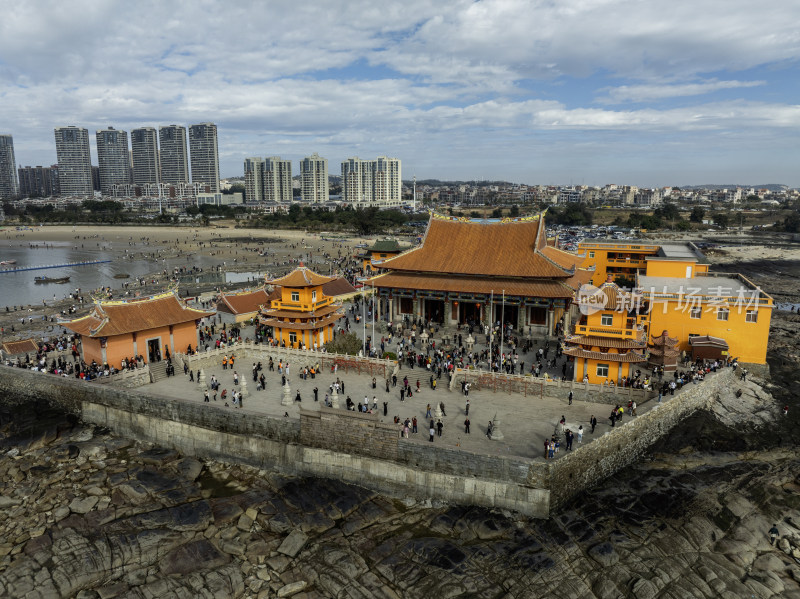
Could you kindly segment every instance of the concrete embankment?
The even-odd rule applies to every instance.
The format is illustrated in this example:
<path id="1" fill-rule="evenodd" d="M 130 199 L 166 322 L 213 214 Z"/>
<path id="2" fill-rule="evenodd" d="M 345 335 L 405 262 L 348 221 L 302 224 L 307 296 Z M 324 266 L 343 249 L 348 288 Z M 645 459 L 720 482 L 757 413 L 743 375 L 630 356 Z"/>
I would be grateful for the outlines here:
<path id="1" fill-rule="evenodd" d="M 395 495 L 509 509 L 535 517 L 546 517 L 565 501 L 636 460 L 651 445 L 692 412 L 707 407 L 720 387 L 728 383 L 733 374 L 727 369 L 699 385 L 693 385 L 655 409 L 636 418 L 556 461 L 544 462 L 500 456 L 483 455 L 443 447 L 406 443 L 397 436 L 395 428 L 381 423 L 376 417 L 327 408 L 301 411 L 300 421 L 208 407 L 204 405 L 149 396 L 145 392 L 111 387 L 14 368 L 0 367 L 0 401 L 12 405 L 40 399 L 81 417 L 84 421 L 108 427 L 117 434 L 172 447 L 187 455 L 241 463 L 292 474 L 335 478 Z"/>

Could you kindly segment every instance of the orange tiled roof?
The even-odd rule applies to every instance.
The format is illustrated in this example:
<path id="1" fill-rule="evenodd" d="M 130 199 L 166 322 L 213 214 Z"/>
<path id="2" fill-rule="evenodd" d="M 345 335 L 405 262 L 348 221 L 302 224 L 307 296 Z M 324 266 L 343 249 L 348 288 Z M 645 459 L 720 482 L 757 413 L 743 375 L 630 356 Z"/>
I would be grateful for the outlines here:
<path id="1" fill-rule="evenodd" d="M 273 285 L 295 288 L 299 288 L 322 285 L 333 280 L 331 277 L 327 277 L 314 272 L 301 264 L 302 265 L 283 277 L 268 282 Z"/>
<path id="2" fill-rule="evenodd" d="M 644 341 L 639 341 L 632 339 L 609 338 L 593 336 L 573 336 L 565 339 L 567 343 L 591 347 L 622 348 L 644 348 L 646 344 Z"/>
<path id="3" fill-rule="evenodd" d="M 634 363 L 644 362 L 646 360 L 643 354 L 639 354 L 632 351 L 620 354 L 606 353 L 594 351 L 588 351 L 578 347 L 573 347 L 564 349 L 563 354 L 575 357 L 609 361 L 613 362 Z"/>
<path id="4" fill-rule="evenodd" d="M 14 355 L 32 352 L 37 352 L 39 348 L 38 344 L 32 339 L 24 339 L 26 340 L 15 341 L 3 343 L 2 348 L 6 355 Z"/>
<path id="5" fill-rule="evenodd" d="M 254 291 L 249 291 L 236 293 L 222 294 L 217 302 L 217 311 L 226 312 L 233 314 L 244 314 L 258 311 L 260 305 L 268 303 L 268 293 L 263 287 Z"/>
<path id="6" fill-rule="evenodd" d="M 573 268 L 577 263 L 582 261 L 582 258 L 570 252 L 565 251 L 550 245 L 547 245 L 540 249 L 542 253 L 560 266 L 568 270 Z"/>
<path id="7" fill-rule="evenodd" d="M 491 276 L 557 278 L 565 279 L 573 275 L 572 270 L 559 265 L 553 257 L 545 254 L 546 243 L 543 218 L 508 222 L 454 221 L 432 217 L 422 246 L 403 253 L 382 263 L 383 268 L 406 271 Z M 557 260 L 565 261 L 560 255 Z"/>
<path id="8" fill-rule="evenodd" d="M 567 285 L 577 291 L 581 286 L 590 282 L 594 273 L 594 267 L 589 269 L 581 268 L 576 268 L 575 273 L 570 278 L 565 281 Z"/>
<path id="9" fill-rule="evenodd" d="M 328 297 L 333 297 L 355 293 L 356 289 L 343 277 L 339 277 L 331 280 L 323 285 L 322 290 L 323 294 Z"/>
<path id="10" fill-rule="evenodd" d="M 341 308 L 341 304 L 329 304 L 314 311 L 308 312 L 302 312 L 290 310 L 270 309 L 265 309 L 262 313 L 263 315 L 278 318 L 306 318 L 310 319 L 315 318 L 320 318 L 328 314 L 335 312 Z"/>
<path id="11" fill-rule="evenodd" d="M 295 330 L 311 330 L 320 329 L 331 324 L 344 317 L 344 314 L 338 313 L 334 313 L 318 319 L 313 323 L 309 321 L 297 322 L 288 322 L 272 318 L 262 317 L 259 321 L 265 325 L 280 329 Z"/>
<path id="12" fill-rule="evenodd" d="M 500 296 L 504 289 L 506 296 L 515 296 L 549 298 L 572 298 L 575 291 L 560 280 L 536 279 L 485 278 L 462 276 L 444 276 L 436 274 L 395 272 L 391 272 L 368 280 L 368 286 L 373 285 L 378 288 L 390 288 L 488 294 L 493 291 L 495 296 Z"/>
<path id="13" fill-rule="evenodd" d="M 82 335 L 93 337 L 107 337 L 193 321 L 215 314 L 188 307 L 173 293 L 167 293 L 148 298 L 124 301 L 97 302 L 92 313 L 85 317 L 62 323 L 62 326 Z"/>

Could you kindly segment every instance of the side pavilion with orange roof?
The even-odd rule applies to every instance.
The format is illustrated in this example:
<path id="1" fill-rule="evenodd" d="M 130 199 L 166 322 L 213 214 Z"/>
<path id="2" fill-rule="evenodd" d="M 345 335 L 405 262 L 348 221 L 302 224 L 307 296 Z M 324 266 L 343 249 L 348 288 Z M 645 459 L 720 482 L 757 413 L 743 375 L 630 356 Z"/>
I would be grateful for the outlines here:
<path id="1" fill-rule="evenodd" d="M 252 289 L 237 292 L 221 293 L 218 297 L 216 304 L 217 313 L 222 317 L 223 321 L 239 323 L 243 322 L 258 316 L 261 306 L 267 304 L 271 296 L 264 287 L 253 290 Z"/>
<path id="2" fill-rule="evenodd" d="M 271 300 L 268 307 L 262 309 L 260 320 L 262 325 L 272 327 L 273 333 L 272 337 L 282 346 L 296 348 L 307 348 L 320 347 L 334 338 L 335 323 L 344 316 L 340 304 L 324 294 L 323 286 L 335 279 L 315 273 L 302 264 L 288 275 L 268 282 L 280 289 L 280 298 Z"/>
<path id="3" fill-rule="evenodd" d="M 100 364 L 107 363 L 119 368 L 122 359 L 143 355 L 145 362 L 153 362 L 165 357 L 167 348 L 173 356 L 176 351 L 185 353 L 190 346 L 194 352 L 198 344 L 197 326 L 201 319 L 211 316 L 215 313 L 191 308 L 172 291 L 144 298 L 115 301 L 97 300 L 91 313 L 81 318 L 60 323 L 66 328 L 81 335 L 82 357 L 85 362 L 95 361 Z"/>
<path id="4" fill-rule="evenodd" d="M 406 316 L 452 325 L 469 322 L 493 323 L 502 320 L 513 325 L 516 330 L 550 336 L 555 334 L 557 325 L 563 316 L 568 320 L 568 310 L 578 287 L 591 279 L 592 270 L 579 268 L 582 257 L 547 245 L 544 214 L 513 219 L 487 220 L 448 217 L 432 213 L 422 244 L 381 264 L 390 272 L 367 280 L 366 287 L 374 286 L 379 297 L 379 314 L 396 322 Z"/>

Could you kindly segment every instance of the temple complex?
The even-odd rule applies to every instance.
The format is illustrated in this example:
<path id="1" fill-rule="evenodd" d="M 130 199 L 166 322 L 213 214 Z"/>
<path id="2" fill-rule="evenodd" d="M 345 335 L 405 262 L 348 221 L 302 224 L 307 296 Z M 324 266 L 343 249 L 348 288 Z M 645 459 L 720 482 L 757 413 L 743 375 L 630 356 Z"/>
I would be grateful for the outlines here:
<path id="1" fill-rule="evenodd" d="M 580 268 L 581 257 L 547 245 L 543 213 L 531 217 L 497 220 L 478 220 L 448 217 L 433 213 L 421 245 L 382 263 L 388 272 L 369 279 L 364 286 L 374 288 L 378 298 L 378 313 L 383 319 L 401 320 L 405 317 L 426 319 L 446 326 L 470 322 L 494 323 L 502 320 L 518 330 L 541 336 L 553 336 L 562 320 L 569 321 L 568 309 L 577 289 L 591 278 L 592 270 Z"/>
<path id="2" fill-rule="evenodd" d="M 284 277 L 270 281 L 272 285 L 280 288 L 280 298 L 269 301 L 269 306 L 261 309 L 260 320 L 261 324 L 272 328 L 272 338 L 282 346 L 296 348 L 313 348 L 320 347 L 333 338 L 336 323 L 343 315 L 341 304 L 335 303 L 333 298 L 326 295 L 323 290 L 324 285 L 336 279 L 321 275 L 310 270 L 301 263 L 299 267 Z"/>
<path id="3" fill-rule="evenodd" d="M 59 323 L 65 327 L 81 336 L 81 357 L 87 363 L 107 364 L 119 367 L 123 358 L 134 358 L 141 355 L 146 363 L 159 361 L 169 353 L 195 351 L 198 344 L 197 327 L 202 318 L 213 316 L 214 312 L 208 312 L 189 307 L 178 295 L 176 289 L 145 298 L 113 301 L 96 300 L 92 312 L 84 317 Z"/>

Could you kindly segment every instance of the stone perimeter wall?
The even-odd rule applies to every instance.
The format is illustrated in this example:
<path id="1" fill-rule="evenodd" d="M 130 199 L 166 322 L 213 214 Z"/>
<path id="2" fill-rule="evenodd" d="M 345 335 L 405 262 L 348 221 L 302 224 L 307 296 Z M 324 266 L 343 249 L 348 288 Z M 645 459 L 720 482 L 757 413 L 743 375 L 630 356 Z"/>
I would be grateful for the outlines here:
<path id="1" fill-rule="evenodd" d="M 525 485 L 530 465 L 525 461 L 489 456 L 480 456 L 461 451 L 402 442 L 395 428 L 345 410 L 323 409 L 326 413 L 303 410 L 301 422 L 240 412 L 218 410 L 207 406 L 147 395 L 143 393 L 15 368 L 0 367 L 0 402 L 9 405 L 23 405 L 33 400 L 40 400 L 80 416 L 84 421 L 108 427 L 117 434 L 174 448 L 187 455 L 243 463 L 263 469 L 273 469 L 292 474 L 333 478 L 368 487 L 393 495 L 509 509 L 534 517 L 546 518 L 549 514 L 549 490 Z M 311 445 L 328 444 L 326 448 L 301 444 L 301 430 L 305 424 L 305 441 Z M 368 434 L 370 427 L 380 434 L 374 438 Z M 353 420 L 364 421 L 358 429 L 353 426 Z"/>
<path id="2" fill-rule="evenodd" d="M 556 507 L 638 459 L 653 443 L 691 413 L 708 406 L 720 388 L 733 383 L 733 371 L 727 368 L 707 379 L 704 384 L 691 385 L 676 396 L 584 446 L 552 462 L 533 462 L 526 459 L 477 454 L 454 448 L 407 442 L 399 438 L 396 428 L 379 422 L 373 417 L 336 409 L 301 410 L 301 421 L 212 409 L 207 406 L 150 396 L 143 393 L 14 368 L 0 367 L 0 403 L 21 405 L 37 398 L 81 416 L 84 421 L 109 427 L 118 434 L 175 448 L 186 454 L 297 474 L 339 479 L 395 495 L 441 499 L 449 502 L 511 509 L 530 516 L 547 518 Z"/>
<path id="3" fill-rule="evenodd" d="M 656 442 L 684 419 L 697 410 L 710 408 L 719 390 L 734 385 L 734 372 L 732 368 L 725 368 L 705 378 L 704 383 L 685 386 L 681 392 L 645 413 L 633 418 L 627 415 L 622 425 L 584 446 L 550 463 L 549 486 L 551 493 L 551 509 L 557 508 L 583 490 L 589 488 L 634 462 Z M 530 480 L 533 484 L 538 473 L 532 471 Z"/>

